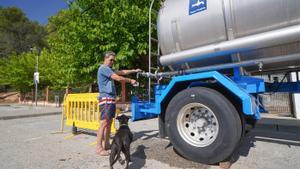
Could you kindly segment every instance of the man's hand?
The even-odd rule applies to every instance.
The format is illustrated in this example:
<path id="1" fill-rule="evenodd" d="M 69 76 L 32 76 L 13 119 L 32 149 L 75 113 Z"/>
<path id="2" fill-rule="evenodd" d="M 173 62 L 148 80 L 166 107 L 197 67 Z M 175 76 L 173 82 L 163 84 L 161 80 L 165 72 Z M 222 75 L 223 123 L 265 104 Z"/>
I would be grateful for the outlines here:
<path id="1" fill-rule="evenodd" d="M 130 70 L 123 70 L 115 71 L 116 74 L 121 76 L 125 75 L 129 75 L 130 74 L 142 72 L 142 70 L 140 69 L 132 69 Z"/>
<path id="2" fill-rule="evenodd" d="M 137 83 L 137 81 L 133 79 L 130 79 L 131 86 L 132 85 L 136 85 Z"/>
<path id="3" fill-rule="evenodd" d="M 138 68 L 139 69 L 134 69 L 132 70 L 136 73 L 142 72 L 142 70 Z"/>

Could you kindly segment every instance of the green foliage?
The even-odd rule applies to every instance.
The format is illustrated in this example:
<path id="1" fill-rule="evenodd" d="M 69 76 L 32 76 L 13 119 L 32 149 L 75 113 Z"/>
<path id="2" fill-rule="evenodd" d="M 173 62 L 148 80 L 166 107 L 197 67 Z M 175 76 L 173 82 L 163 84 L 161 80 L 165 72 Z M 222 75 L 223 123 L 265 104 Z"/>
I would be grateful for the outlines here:
<path id="1" fill-rule="evenodd" d="M 35 70 L 35 59 L 34 55 L 33 55 L 29 53 L 26 53 L 20 56 L 15 55 L 11 55 L 7 61 L 5 68 L 5 72 L 4 76 L 5 76 L 2 80 L 9 84 L 16 89 L 23 93 L 30 91 L 34 84 L 33 81 L 33 74 Z"/>
<path id="2" fill-rule="evenodd" d="M 8 85 L 15 88 L 23 93 L 30 91 L 34 86 L 33 79 L 33 73 L 35 70 L 35 66 L 36 62 L 35 58 L 37 54 L 34 50 L 34 48 L 43 48 L 47 46 L 45 38 L 46 32 L 45 28 L 39 25 L 38 23 L 29 21 L 28 19 L 20 9 L 13 7 L 9 7 L 7 8 L 0 8 L 0 67 L 1 65 L 0 74 L 0 85 Z"/>
<path id="3" fill-rule="evenodd" d="M 40 82 L 39 87 L 50 86 L 53 88 L 60 89 L 68 86 L 75 87 L 79 87 L 96 82 L 96 73 L 98 68 L 103 61 L 103 53 L 110 50 L 115 51 L 117 55 L 115 66 L 116 69 L 124 69 L 141 68 L 146 70 L 148 61 L 147 53 L 148 51 L 148 11 L 151 0 L 142 0 L 138 1 L 128 0 L 76 0 L 70 6 L 70 8 L 62 10 L 56 15 L 51 17 L 46 27 L 47 37 L 44 28 L 35 23 L 31 23 L 18 8 L 6 8 L 0 9 L 0 43 L 6 44 L 0 47 L 0 51 L 5 58 L 0 59 L 0 65 L 2 69 L 0 72 L 0 84 L 8 84 L 23 92 L 25 92 L 34 87 L 33 78 L 33 74 L 35 70 L 35 60 L 37 53 L 36 51 L 29 51 L 30 47 L 42 48 L 39 58 L 39 62 Z M 22 36 L 18 40 L 15 35 L 20 32 Z M 160 1 L 156 1 L 155 8 L 157 9 Z M 155 15 L 152 22 L 155 23 Z M 18 44 L 16 47 L 12 44 Z M 41 37 L 45 37 L 46 41 Z M 47 48 L 43 48 L 47 44 Z"/>
<path id="4" fill-rule="evenodd" d="M 9 7 L 7 8 L 0 8 L 0 58 L 7 57 L 11 54 L 15 53 L 20 54 L 23 52 L 28 52 L 31 48 L 36 47 L 42 48 L 47 46 L 44 37 L 46 33 L 45 29 L 36 22 L 30 22 L 28 19 L 20 9 L 13 7 Z"/>
<path id="5" fill-rule="evenodd" d="M 115 65 L 115 69 L 129 69 L 138 67 L 144 69 L 147 67 L 148 33 L 148 16 L 149 0 L 134 1 L 122 0 L 106 0 L 102 1 L 92 0 L 78 0 L 72 4 L 68 10 L 63 10 L 57 15 L 52 17 L 48 26 L 48 30 L 55 29 L 58 31 L 49 35 L 49 43 L 51 47 L 51 51 L 61 59 L 64 63 L 62 68 L 64 72 L 70 75 L 68 82 L 69 85 L 79 85 L 83 83 L 92 83 L 96 81 L 96 73 L 99 66 L 103 60 L 103 53 L 109 50 L 114 50 L 117 54 L 117 61 Z"/>
<path id="6" fill-rule="evenodd" d="M 40 74 L 39 83 L 38 85 L 41 89 L 47 86 L 54 86 L 61 83 L 60 81 L 63 80 L 60 76 L 60 73 L 58 72 L 59 68 L 58 60 L 56 60 L 55 56 L 50 54 L 48 50 L 43 50 L 39 56 L 35 49 L 34 51 L 20 54 L 21 55 L 11 55 L 9 58 L 1 60 L 0 64 L 2 68 L 0 74 L 0 84 L 8 84 L 15 88 L 23 93 L 27 92 L 34 88 L 33 74 L 36 70 L 36 60 L 38 55 L 39 63 L 38 70 Z"/>

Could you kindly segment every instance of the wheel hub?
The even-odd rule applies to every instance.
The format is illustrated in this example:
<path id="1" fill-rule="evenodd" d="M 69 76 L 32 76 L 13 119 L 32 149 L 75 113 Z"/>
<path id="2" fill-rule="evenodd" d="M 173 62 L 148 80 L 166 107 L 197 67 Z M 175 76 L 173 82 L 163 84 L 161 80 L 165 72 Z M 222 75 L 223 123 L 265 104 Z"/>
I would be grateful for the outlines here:
<path id="1" fill-rule="evenodd" d="M 207 125 L 207 120 L 203 118 L 201 118 L 197 120 L 195 125 L 199 128 L 202 128 Z"/>
<path id="2" fill-rule="evenodd" d="M 185 106 L 181 109 L 177 118 L 177 126 L 179 133 L 184 140 L 188 143 L 195 146 L 200 147 L 204 147 L 210 145 L 216 139 L 219 129 L 218 121 L 214 113 L 206 106 L 202 104 L 198 103 L 190 103 Z"/>

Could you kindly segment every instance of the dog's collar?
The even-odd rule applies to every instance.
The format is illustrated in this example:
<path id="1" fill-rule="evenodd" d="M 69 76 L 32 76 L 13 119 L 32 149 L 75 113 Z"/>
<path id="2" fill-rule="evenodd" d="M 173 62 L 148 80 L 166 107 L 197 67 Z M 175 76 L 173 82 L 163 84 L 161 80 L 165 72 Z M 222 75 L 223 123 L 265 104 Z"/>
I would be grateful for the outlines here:
<path id="1" fill-rule="evenodd" d="M 129 126 L 126 124 L 121 124 L 120 127 L 123 126 Z"/>

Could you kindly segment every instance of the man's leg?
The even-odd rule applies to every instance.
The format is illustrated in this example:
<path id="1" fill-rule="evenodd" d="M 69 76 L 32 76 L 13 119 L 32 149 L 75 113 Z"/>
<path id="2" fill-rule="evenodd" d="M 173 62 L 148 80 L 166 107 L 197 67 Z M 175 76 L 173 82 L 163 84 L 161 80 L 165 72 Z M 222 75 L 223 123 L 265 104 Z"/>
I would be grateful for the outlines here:
<path id="1" fill-rule="evenodd" d="M 104 132 L 108 125 L 108 120 L 105 119 L 100 121 L 100 126 L 97 133 L 97 142 L 96 153 L 100 155 L 106 155 L 109 153 L 105 151 L 103 146 L 101 145 L 103 144 L 101 144 L 104 139 L 105 135 L 104 135 L 105 133 Z"/>
<path id="2" fill-rule="evenodd" d="M 103 148 L 104 146 L 105 150 L 110 149 L 110 141 L 111 127 L 114 116 L 115 118 L 116 105 L 114 104 L 109 104 L 107 107 L 108 113 L 107 111 L 107 115 L 109 119 L 107 122 L 108 122 L 107 127 L 104 134 L 105 134 L 105 138 L 103 142 Z"/>
<path id="3" fill-rule="evenodd" d="M 103 146 L 105 150 L 111 149 L 110 148 L 111 144 L 110 146 L 110 141 L 111 127 L 113 119 L 110 119 L 108 122 L 107 127 L 105 129 L 105 134 L 104 132 L 105 136 L 105 139 L 103 141 Z"/>

